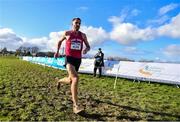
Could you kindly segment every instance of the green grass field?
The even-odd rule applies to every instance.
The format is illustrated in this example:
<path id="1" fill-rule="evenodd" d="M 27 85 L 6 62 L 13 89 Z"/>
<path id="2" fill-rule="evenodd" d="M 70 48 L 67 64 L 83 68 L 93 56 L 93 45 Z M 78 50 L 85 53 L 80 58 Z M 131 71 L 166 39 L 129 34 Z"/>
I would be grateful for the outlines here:
<path id="1" fill-rule="evenodd" d="M 180 120 L 180 89 L 173 85 L 160 84 L 156 83 L 152 83 L 150 84 L 146 82 L 136 83 L 138 82 L 133 83 L 131 80 L 123 79 L 118 78 L 117 82 L 117 86 L 115 90 L 113 88 L 115 77 L 109 77 L 95 78 L 91 75 L 84 74 L 80 74 L 79 91 L 79 101 L 85 108 L 85 112 L 80 115 L 77 115 L 72 112 L 72 105 L 69 85 L 63 85 L 58 91 L 56 88 L 56 82 L 54 81 L 55 77 L 61 78 L 67 75 L 66 71 L 57 70 L 52 68 L 30 63 L 30 62 L 23 61 L 14 57 L 0 57 L 0 121 L 9 120 L 18 120 L 29 120 L 33 121 L 37 120 L 41 121 L 45 121 L 47 120 L 52 121 L 64 120 L 71 121 L 75 120 L 80 121 L 88 120 L 123 121 L 130 120 L 134 121 L 145 120 Z"/>

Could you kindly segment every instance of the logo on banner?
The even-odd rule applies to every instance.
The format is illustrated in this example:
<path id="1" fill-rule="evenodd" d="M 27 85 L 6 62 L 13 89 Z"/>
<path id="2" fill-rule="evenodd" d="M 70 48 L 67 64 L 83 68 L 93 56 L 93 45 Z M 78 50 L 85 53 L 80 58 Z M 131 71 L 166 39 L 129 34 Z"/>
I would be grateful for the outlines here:
<path id="1" fill-rule="evenodd" d="M 152 74 L 149 70 L 149 66 L 147 64 L 145 67 L 139 70 L 140 73 L 146 76 L 151 76 Z"/>
<path id="2" fill-rule="evenodd" d="M 144 75 L 149 76 L 153 75 L 149 72 L 147 71 L 145 71 L 142 69 L 140 69 L 139 72 Z"/>
<path id="3" fill-rule="evenodd" d="M 163 70 L 161 68 L 157 67 L 156 67 L 145 65 L 145 67 L 139 70 L 140 73 L 146 76 L 150 76 L 154 73 L 159 73 Z"/>
<path id="4" fill-rule="evenodd" d="M 65 59 L 62 58 L 57 60 L 57 65 L 62 66 L 66 65 L 65 64 Z"/>

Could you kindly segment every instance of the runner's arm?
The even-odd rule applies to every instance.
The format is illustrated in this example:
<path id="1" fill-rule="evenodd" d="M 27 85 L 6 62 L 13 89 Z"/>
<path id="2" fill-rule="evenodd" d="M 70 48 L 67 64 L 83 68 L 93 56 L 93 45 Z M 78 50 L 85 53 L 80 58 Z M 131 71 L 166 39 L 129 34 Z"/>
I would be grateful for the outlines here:
<path id="1" fill-rule="evenodd" d="M 66 36 L 67 32 L 64 32 L 64 33 L 58 42 L 57 47 L 57 52 L 55 53 L 55 57 L 58 57 L 59 51 L 60 48 L 62 43 L 66 38 Z"/>
<path id="2" fill-rule="evenodd" d="M 83 54 L 85 54 L 90 50 L 90 46 L 88 40 L 87 42 L 87 38 L 85 34 L 83 32 L 83 36 L 84 42 L 86 46 L 87 47 L 83 50 Z"/>

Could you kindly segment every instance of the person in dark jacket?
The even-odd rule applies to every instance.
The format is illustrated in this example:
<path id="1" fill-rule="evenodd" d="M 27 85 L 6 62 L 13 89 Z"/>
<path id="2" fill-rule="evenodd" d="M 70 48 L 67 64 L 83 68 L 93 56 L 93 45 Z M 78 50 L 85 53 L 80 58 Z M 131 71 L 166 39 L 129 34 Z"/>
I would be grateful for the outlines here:
<path id="1" fill-rule="evenodd" d="M 94 74 L 93 75 L 95 78 L 96 74 L 97 68 L 99 71 L 99 77 L 101 77 L 102 73 L 102 67 L 104 67 L 104 54 L 101 50 L 101 47 L 100 49 L 99 47 L 98 52 L 94 57 L 95 58 L 94 65 Z"/>

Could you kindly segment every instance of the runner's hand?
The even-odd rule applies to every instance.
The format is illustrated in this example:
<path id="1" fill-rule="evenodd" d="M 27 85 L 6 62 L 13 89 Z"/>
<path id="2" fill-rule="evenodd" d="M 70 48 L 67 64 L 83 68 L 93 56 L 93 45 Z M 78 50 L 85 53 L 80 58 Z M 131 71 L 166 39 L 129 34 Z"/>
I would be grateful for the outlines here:
<path id="1" fill-rule="evenodd" d="M 56 58 L 60 55 L 57 53 L 56 53 L 54 54 L 54 58 Z"/>
<path id="2" fill-rule="evenodd" d="M 86 54 L 89 50 L 87 48 L 83 50 L 83 54 Z"/>

